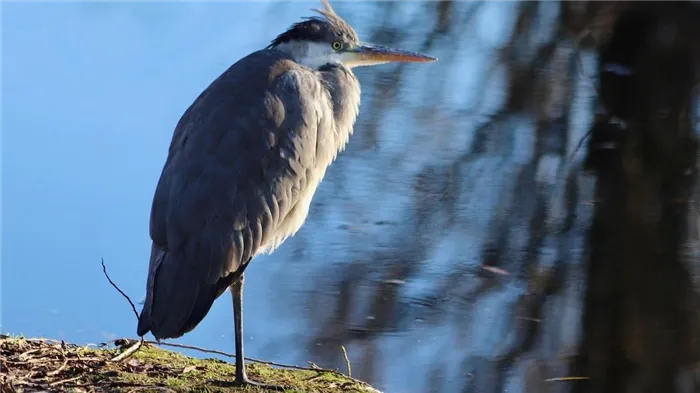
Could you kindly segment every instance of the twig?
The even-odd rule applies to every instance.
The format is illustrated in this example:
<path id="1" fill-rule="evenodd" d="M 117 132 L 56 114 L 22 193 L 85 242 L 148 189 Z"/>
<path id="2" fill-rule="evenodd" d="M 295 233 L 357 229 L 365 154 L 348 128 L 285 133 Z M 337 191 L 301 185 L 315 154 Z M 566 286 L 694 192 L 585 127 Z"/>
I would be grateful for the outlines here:
<path id="1" fill-rule="evenodd" d="M 19 340 L 30 341 L 35 341 L 52 343 L 56 344 L 60 344 L 62 342 L 61 341 L 53 339 L 43 338 L 29 338 L 23 337 Z M 38 351 L 42 349 L 40 348 L 36 350 Z"/>
<path id="2" fill-rule="evenodd" d="M 104 275 L 112 286 L 128 301 L 137 320 L 139 319 L 139 314 L 136 309 L 135 305 L 128 295 L 119 288 L 112 280 L 107 272 L 105 264 L 103 259 L 101 259 L 101 263 Z M 139 341 L 128 348 L 125 351 L 111 359 L 112 362 L 117 362 L 121 361 L 130 356 L 139 350 L 142 346 L 144 342 L 144 338 L 142 336 Z"/>
<path id="3" fill-rule="evenodd" d="M 235 359 L 235 355 L 222 351 L 205 349 L 200 347 L 184 344 L 171 343 L 162 341 L 161 342 L 155 341 L 150 341 L 146 340 L 145 343 L 148 344 L 162 346 L 173 347 L 193 350 L 205 353 L 216 354 Z M 291 365 L 288 365 L 271 362 L 248 357 L 243 359 L 256 363 L 280 367 L 292 369 L 320 371 L 326 371 L 333 372 L 333 370 L 316 369 L 314 368 Z"/>
<path id="4" fill-rule="evenodd" d="M 13 378 L 9 375 L 5 376 L 6 375 L 0 375 L 0 392 L 9 392 L 16 393 L 16 391 L 12 383 Z M 0 362 L 0 366 L 3 370 L 7 370 L 6 366 L 1 363 L 3 362 Z"/>
<path id="5" fill-rule="evenodd" d="M 38 348 L 34 349 L 28 350 L 19 355 L 19 357 L 18 357 L 20 361 L 26 361 L 23 359 L 26 359 L 30 357 L 29 355 L 39 352 L 43 351 L 43 348 Z"/>
<path id="6" fill-rule="evenodd" d="M 346 349 L 342 344 L 341 347 L 345 360 L 347 368 L 348 376 L 351 377 L 351 365 Z"/>
<path id="7" fill-rule="evenodd" d="M 104 387 L 105 388 L 142 388 L 146 389 L 163 391 L 168 392 L 173 392 L 173 390 L 160 386 L 147 385 L 136 383 L 129 382 L 125 381 L 116 381 L 112 382 L 108 381 L 88 382 L 82 382 L 79 384 L 71 384 L 73 383 L 62 381 L 68 385 L 65 387 L 76 387 L 80 388 L 91 387 L 97 387 L 104 388 L 99 391 L 105 391 Z M 106 390 L 109 391 L 114 391 L 112 390 Z"/>
<path id="8" fill-rule="evenodd" d="M 308 363 L 309 363 L 312 369 L 317 370 L 322 368 L 313 362 L 309 361 Z"/>
<path id="9" fill-rule="evenodd" d="M 130 356 L 139 350 L 142 346 L 144 342 L 144 340 L 142 336 L 141 340 L 133 344 L 120 354 L 109 360 L 113 362 L 117 362 L 121 361 Z"/>
<path id="10" fill-rule="evenodd" d="M 69 359 L 66 355 L 66 354 L 62 346 L 59 346 L 59 349 L 64 360 L 61 366 L 57 369 L 53 371 L 47 373 L 46 376 L 54 376 L 59 374 L 67 366 Z"/>
<path id="11" fill-rule="evenodd" d="M 335 374 L 351 380 L 356 383 L 368 386 L 370 385 L 363 381 L 356 379 L 337 370 L 327 369 L 319 367 L 311 362 L 312 367 L 307 367 L 283 364 L 269 361 L 265 361 L 255 358 L 245 357 L 244 359 L 251 362 L 261 364 L 283 368 Z M 172 343 L 161 341 L 162 342 L 145 340 L 144 343 L 152 345 L 172 347 L 193 350 L 205 353 L 216 354 L 235 359 L 235 355 L 226 352 L 215 350 L 211 350 L 195 346 L 183 344 Z"/>
<path id="12" fill-rule="evenodd" d="M 101 259 L 101 263 L 104 275 L 112 286 L 128 301 L 130 305 L 137 320 L 139 319 L 139 315 L 134 304 L 127 294 L 125 294 L 111 279 L 107 272 L 106 267 L 104 261 L 104 259 Z"/>
<path id="13" fill-rule="evenodd" d="M 72 382 L 81 378 L 83 376 L 76 376 L 78 377 L 74 377 L 66 379 L 53 382 L 48 385 L 50 386 L 55 386 L 70 382 Z"/>

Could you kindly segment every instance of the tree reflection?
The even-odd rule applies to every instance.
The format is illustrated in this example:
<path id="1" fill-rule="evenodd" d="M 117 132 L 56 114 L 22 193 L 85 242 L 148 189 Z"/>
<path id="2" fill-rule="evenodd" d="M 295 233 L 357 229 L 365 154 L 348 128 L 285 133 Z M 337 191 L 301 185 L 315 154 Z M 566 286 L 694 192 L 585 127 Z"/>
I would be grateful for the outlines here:
<path id="1" fill-rule="evenodd" d="M 336 8 L 349 19 L 372 18 L 369 41 L 410 48 L 439 56 L 441 65 L 418 70 L 404 65 L 358 73 L 364 87 L 363 108 L 352 143 L 329 174 L 312 209 L 309 223 L 346 222 L 326 235 L 333 243 L 309 240 L 320 234 L 303 230 L 293 242 L 315 268 L 313 289 L 308 290 L 309 350 L 326 365 L 343 367 L 342 344 L 352 350 L 355 375 L 380 386 L 393 374 L 393 381 L 410 379 L 396 390 L 418 392 L 621 392 L 690 392 L 700 388 L 692 366 L 698 358 L 698 298 L 693 286 L 698 266 L 696 223 L 696 139 L 692 89 L 700 76 L 700 8 L 690 3 L 572 2 L 473 3 L 444 1 L 419 3 L 376 2 L 373 15 L 352 15 L 352 6 L 341 3 Z M 511 22 L 488 36 L 489 24 Z M 473 59 L 487 58 L 483 65 L 470 63 Z M 574 380 L 555 380 L 567 376 L 586 377 Z M 469 79 L 471 88 L 458 91 Z"/>

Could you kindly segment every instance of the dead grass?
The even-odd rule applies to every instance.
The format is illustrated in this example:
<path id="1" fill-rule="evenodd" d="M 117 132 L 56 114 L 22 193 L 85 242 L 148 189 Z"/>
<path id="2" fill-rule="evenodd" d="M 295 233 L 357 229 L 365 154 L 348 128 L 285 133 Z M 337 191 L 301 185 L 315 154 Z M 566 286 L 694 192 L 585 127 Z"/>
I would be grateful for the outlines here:
<path id="1" fill-rule="evenodd" d="M 197 392 L 262 393 L 267 391 L 254 388 L 240 388 L 230 386 L 235 374 L 233 365 L 218 359 L 198 359 L 146 344 L 131 356 L 119 362 L 110 361 L 123 350 L 120 346 L 106 345 L 102 348 L 84 347 L 46 339 L 29 339 L 2 335 L 0 339 L 0 392 Z M 333 372 L 312 370 L 292 370 L 248 363 L 247 372 L 251 379 L 267 383 L 289 386 L 288 393 L 329 393 L 378 392 L 367 385 Z"/>

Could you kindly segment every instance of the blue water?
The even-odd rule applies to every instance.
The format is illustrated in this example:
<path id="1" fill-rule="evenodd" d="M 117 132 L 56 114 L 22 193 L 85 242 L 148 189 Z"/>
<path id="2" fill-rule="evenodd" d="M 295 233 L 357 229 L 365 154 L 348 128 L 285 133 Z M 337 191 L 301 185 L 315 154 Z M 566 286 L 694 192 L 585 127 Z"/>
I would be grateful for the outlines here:
<path id="1" fill-rule="evenodd" d="M 237 59 L 265 45 L 319 2 L 132 2 L 2 3 L 1 35 L 2 225 L 0 331 L 34 337 L 41 336 L 81 343 L 96 343 L 120 337 L 135 337 L 136 321 L 130 307 L 103 277 L 100 261 L 103 257 L 112 278 L 136 303 L 143 300 L 150 248 L 148 225 L 152 197 L 175 125 L 184 111 L 207 85 Z M 331 310 L 316 307 L 309 299 L 324 301 L 338 294 L 338 282 L 332 273 L 344 272 L 345 264 L 382 263 L 372 259 L 372 252 L 401 244 L 410 222 L 412 179 L 423 167 L 454 159 L 469 147 L 474 120 L 450 128 L 434 121 L 428 128 L 405 114 L 391 112 L 378 133 L 383 150 L 362 152 L 364 133 L 358 129 L 349 150 L 329 172 L 312 207 L 314 219 L 273 255 L 258 258 L 247 272 L 245 295 L 246 355 L 290 363 L 318 362 L 309 351 Z M 418 318 L 410 324 L 411 335 L 391 335 L 368 351 L 378 355 L 376 383 L 390 391 L 422 392 L 428 354 L 436 354 L 455 368 L 453 335 L 461 329 L 456 325 L 423 326 Z M 395 103 L 413 114 L 418 106 L 445 118 L 455 108 L 469 107 L 482 83 L 490 52 L 459 50 L 457 60 L 425 68 Z M 401 284 L 405 295 L 426 294 L 438 286 L 457 260 L 474 263 L 478 244 L 446 235 L 429 254 L 422 278 Z M 232 304 L 225 293 L 196 329 L 178 341 L 233 353 Z M 482 239 L 490 214 L 486 203 L 500 190 L 491 183 L 481 185 L 465 204 L 468 227 L 458 229 L 470 239 Z M 477 38 L 492 46 L 501 44 L 512 17 L 500 20 L 512 6 L 490 2 L 481 21 L 473 26 Z M 352 21 L 362 38 L 371 34 L 374 5 L 337 2 L 337 11 L 352 9 Z M 436 75 L 458 75 L 440 100 L 436 100 L 430 86 Z M 416 2 L 401 8 L 404 25 L 418 27 L 413 21 L 427 4 Z M 354 369 L 362 369 L 365 342 L 346 343 Z M 493 171 L 500 163 L 489 159 L 475 163 L 473 171 Z M 496 93 L 483 104 L 486 112 L 502 104 L 504 98 Z M 364 93 L 361 117 L 371 114 L 373 102 Z M 360 321 L 377 317 L 361 307 L 353 312 Z M 489 325 L 476 323 L 474 337 L 488 334 Z M 514 140 L 527 144 L 533 130 L 525 129 Z M 364 84 L 376 71 L 362 70 L 357 73 Z M 488 83 L 502 89 L 502 76 L 498 72 Z M 455 370 L 454 383 L 461 383 L 461 370 Z M 416 350 L 411 355 L 402 350 L 409 344 Z M 372 226 L 374 221 L 385 221 L 392 225 Z M 418 44 L 408 42 L 406 49 L 417 50 Z M 512 157 L 523 157 L 524 148 Z"/>
<path id="2" fill-rule="evenodd" d="M 184 110 L 213 79 L 239 58 L 266 45 L 280 30 L 307 12 L 314 3 L 220 2 L 28 3 L 3 3 L 2 8 L 2 321 L 1 331 L 83 342 L 97 342 L 121 336 L 134 336 L 136 324 L 129 306 L 103 278 L 99 259 L 104 258 L 113 279 L 137 302 L 143 299 L 149 252 L 148 220 L 152 195 L 165 158 L 173 128 Z M 219 346 L 211 334 L 230 334 L 230 303 L 222 300 L 196 334 L 212 346 Z M 246 324 L 266 326 L 256 322 L 255 298 L 251 295 Z M 255 274 L 251 273 L 246 294 L 255 292 Z"/>

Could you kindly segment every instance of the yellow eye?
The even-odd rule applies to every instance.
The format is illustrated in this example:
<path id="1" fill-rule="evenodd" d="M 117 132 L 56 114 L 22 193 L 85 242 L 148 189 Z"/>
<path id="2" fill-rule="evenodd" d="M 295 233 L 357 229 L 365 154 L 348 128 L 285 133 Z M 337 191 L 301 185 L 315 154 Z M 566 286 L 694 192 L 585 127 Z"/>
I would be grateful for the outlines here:
<path id="1" fill-rule="evenodd" d="M 342 43 L 340 41 L 336 41 L 332 43 L 332 48 L 335 50 L 340 50 L 342 47 Z"/>

